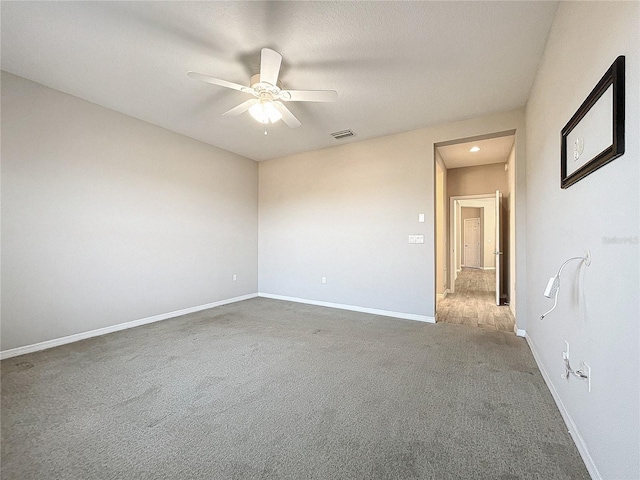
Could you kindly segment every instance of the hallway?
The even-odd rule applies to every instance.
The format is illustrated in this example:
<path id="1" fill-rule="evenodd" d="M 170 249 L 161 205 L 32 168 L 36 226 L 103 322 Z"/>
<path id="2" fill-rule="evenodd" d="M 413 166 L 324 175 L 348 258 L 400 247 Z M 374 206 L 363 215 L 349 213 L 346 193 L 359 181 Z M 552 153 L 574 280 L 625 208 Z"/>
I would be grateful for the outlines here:
<path id="1" fill-rule="evenodd" d="M 448 294 L 445 298 L 438 301 L 436 307 L 436 313 L 437 322 L 461 324 L 501 331 L 513 332 L 515 320 L 509 307 L 504 305 L 500 306 L 495 306 L 495 272 L 469 268 L 462 268 L 455 282 L 455 294 Z"/>

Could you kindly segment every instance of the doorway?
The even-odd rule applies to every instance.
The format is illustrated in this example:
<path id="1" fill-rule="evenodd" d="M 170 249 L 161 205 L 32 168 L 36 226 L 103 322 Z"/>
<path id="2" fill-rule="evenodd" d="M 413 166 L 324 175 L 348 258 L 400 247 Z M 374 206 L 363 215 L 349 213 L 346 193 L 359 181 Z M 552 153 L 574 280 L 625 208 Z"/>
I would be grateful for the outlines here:
<path id="1" fill-rule="evenodd" d="M 513 332 L 515 325 L 515 318 L 508 305 L 511 286 L 509 257 L 512 234 L 509 229 L 510 201 L 503 202 L 503 194 L 508 200 L 513 189 L 512 176 L 506 172 L 515 165 L 515 130 L 497 134 L 434 145 L 436 184 L 435 219 L 445 218 L 446 229 L 436 228 L 436 321 L 462 324 Z M 484 151 L 484 157 L 471 155 L 475 151 Z M 444 266 L 440 249 L 445 245 Z M 439 185 L 440 178 L 444 177 L 443 186 Z M 444 274 L 444 281 L 437 281 Z"/>
<path id="2" fill-rule="evenodd" d="M 436 322 L 453 323 L 510 332 L 514 331 L 515 319 L 504 298 L 504 289 L 502 283 L 502 247 L 504 240 L 502 234 L 500 208 L 501 193 L 497 191 L 492 195 L 481 195 L 452 197 L 450 202 L 451 234 L 451 262 L 450 293 L 436 303 Z M 477 216 L 464 219 L 466 209 L 468 214 Z M 471 240 L 476 240 L 476 246 L 471 245 Z M 470 260 L 467 256 L 476 257 Z"/>

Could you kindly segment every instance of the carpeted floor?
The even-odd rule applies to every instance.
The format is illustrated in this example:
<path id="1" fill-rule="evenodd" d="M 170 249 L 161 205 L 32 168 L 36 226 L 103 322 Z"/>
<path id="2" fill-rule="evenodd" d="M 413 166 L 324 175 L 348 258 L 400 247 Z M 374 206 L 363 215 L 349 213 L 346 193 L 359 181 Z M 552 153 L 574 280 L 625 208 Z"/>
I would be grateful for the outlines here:
<path id="1" fill-rule="evenodd" d="M 524 340 L 508 333 L 448 324 L 430 324 L 258 298 L 3 361 L 1 362 L 2 479 L 439 479 L 585 479 L 590 478 Z"/>

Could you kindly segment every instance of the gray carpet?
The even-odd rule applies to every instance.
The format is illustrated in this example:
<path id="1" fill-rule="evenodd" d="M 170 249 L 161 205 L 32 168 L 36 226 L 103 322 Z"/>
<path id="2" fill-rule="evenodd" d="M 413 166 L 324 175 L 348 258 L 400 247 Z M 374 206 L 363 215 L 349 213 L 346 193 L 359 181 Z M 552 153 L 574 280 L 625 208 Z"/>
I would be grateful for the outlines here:
<path id="1" fill-rule="evenodd" d="M 512 334 L 459 325 L 423 323 L 258 298 L 3 361 L 1 365 L 2 479 L 546 479 L 585 479 L 589 477 L 524 340 Z"/>

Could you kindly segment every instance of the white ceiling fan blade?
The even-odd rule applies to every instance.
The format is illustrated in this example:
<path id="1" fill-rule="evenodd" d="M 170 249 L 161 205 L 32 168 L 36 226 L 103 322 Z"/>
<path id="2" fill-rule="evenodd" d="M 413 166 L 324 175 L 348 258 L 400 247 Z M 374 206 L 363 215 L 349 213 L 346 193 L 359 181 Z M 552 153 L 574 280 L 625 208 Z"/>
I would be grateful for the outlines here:
<path id="1" fill-rule="evenodd" d="M 191 71 L 189 71 L 186 75 L 193 79 L 203 81 L 212 84 L 228 88 L 233 89 L 247 93 L 254 93 L 253 89 L 236 83 L 230 82 L 220 79 L 206 75 Z"/>
<path id="2" fill-rule="evenodd" d="M 296 128 L 301 126 L 301 122 L 293 115 L 285 105 L 278 101 L 272 103 L 280 113 L 282 115 L 282 119 L 287 126 L 291 128 Z"/>
<path id="3" fill-rule="evenodd" d="M 284 90 L 280 92 L 279 96 L 282 100 L 289 101 L 314 102 L 333 102 L 337 101 L 338 95 L 336 91 L 330 90 Z"/>
<path id="4" fill-rule="evenodd" d="M 236 116 L 241 114 L 248 110 L 252 106 L 257 103 L 259 103 L 259 99 L 250 99 L 231 109 L 224 113 L 222 115 L 231 116 Z"/>
<path id="5" fill-rule="evenodd" d="M 281 65 L 282 57 L 278 52 L 264 47 L 261 51 L 260 81 L 261 82 L 268 83 L 273 86 L 276 86 Z"/>

